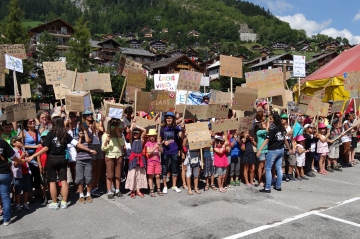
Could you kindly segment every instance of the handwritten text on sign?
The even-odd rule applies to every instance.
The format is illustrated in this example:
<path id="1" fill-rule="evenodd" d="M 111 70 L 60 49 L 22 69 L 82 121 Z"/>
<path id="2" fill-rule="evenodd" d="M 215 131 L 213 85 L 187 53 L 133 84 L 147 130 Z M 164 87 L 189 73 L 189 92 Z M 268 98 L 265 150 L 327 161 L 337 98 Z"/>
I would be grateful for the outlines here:
<path id="1" fill-rule="evenodd" d="M 230 94 L 230 92 L 223 92 L 215 90 L 211 90 L 211 96 L 209 102 L 211 104 L 225 104 L 230 103 L 231 99 Z"/>
<path id="2" fill-rule="evenodd" d="M 57 62 L 43 62 L 43 67 L 45 75 L 46 83 L 47 85 L 56 84 L 62 84 L 64 80 L 63 80 L 66 76 L 67 72 L 66 67 L 66 63 L 64 62 L 59 61 Z"/>
<path id="3" fill-rule="evenodd" d="M 333 103 L 331 108 L 332 112 L 332 113 L 341 112 L 343 108 L 344 102 L 343 100 L 339 100 L 341 101 L 336 101 Z"/>
<path id="4" fill-rule="evenodd" d="M 293 76 L 296 77 L 304 77 L 306 76 L 305 63 L 305 56 L 298 55 L 294 55 L 293 58 Z"/>
<path id="5" fill-rule="evenodd" d="M 242 78 L 242 59 L 240 58 L 232 57 L 230 56 L 220 55 L 220 75 L 225 76 L 231 77 Z"/>
<path id="6" fill-rule="evenodd" d="M 199 91 L 200 89 L 200 85 L 202 74 L 203 73 L 200 73 L 192 71 L 182 70 L 180 73 L 179 78 L 178 85 L 177 89 L 182 90 L 188 90 Z"/>
<path id="7" fill-rule="evenodd" d="M 174 91 L 176 90 L 176 87 L 178 83 L 179 78 L 179 74 L 155 74 L 154 77 L 154 86 L 155 90 L 159 90 Z"/>
<path id="8" fill-rule="evenodd" d="M 27 59 L 27 57 L 24 44 L 14 44 L 12 45 L 6 44 L 2 45 L 0 45 L 0 55 L 5 55 L 5 54 L 21 59 Z"/>
<path id="9" fill-rule="evenodd" d="M 143 72 L 143 70 L 133 68 L 128 70 L 127 78 L 128 80 L 128 85 L 140 88 L 146 88 L 146 76 Z"/>
<path id="10" fill-rule="evenodd" d="M 9 55 L 5 55 L 5 68 L 19 72 L 23 73 L 23 64 L 21 59 L 13 57 Z"/>
<path id="11" fill-rule="evenodd" d="M 283 77 L 283 73 L 281 68 L 273 68 L 275 69 L 271 69 L 245 73 L 246 83 L 247 87 L 252 88 L 258 89 L 259 90 L 258 95 L 259 98 L 264 98 L 272 96 L 281 95 L 283 94 L 284 88 Z"/>
<path id="12" fill-rule="evenodd" d="M 194 123 L 185 125 L 188 136 L 188 138 L 189 148 L 192 150 L 204 148 L 212 146 L 211 145 L 211 135 L 208 129 L 208 125 L 207 122 L 203 122 L 199 123 Z"/>
<path id="13" fill-rule="evenodd" d="M 360 89 L 360 71 L 352 71 L 350 72 L 344 73 L 344 89 L 348 91 L 359 91 Z"/>
<path id="14" fill-rule="evenodd" d="M 36 107 L 35 103 L 30 102 L 28 103 L 23 103 L 12 105 L 7 106 L 6 109 L 6 113 L 7 119 L 9 122 L 20 121 L 29 119 L 37 117 L 36 116 Z"/>
<path id="15" fill-rule="evenodd" d="M 159 91 L 152 91 L 151 95 L 150 96 L 150 110 L 153 111 L 162 111 L 164 112 L 169 111 L 173 112 L 175 109 L 175 105 L 176 97 L 175 92 Z"/>

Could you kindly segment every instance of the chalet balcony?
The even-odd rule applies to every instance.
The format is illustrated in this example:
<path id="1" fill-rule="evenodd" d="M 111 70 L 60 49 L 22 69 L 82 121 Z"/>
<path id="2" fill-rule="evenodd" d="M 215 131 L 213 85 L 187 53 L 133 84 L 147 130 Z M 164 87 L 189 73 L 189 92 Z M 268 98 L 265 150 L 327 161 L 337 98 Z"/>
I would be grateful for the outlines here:
<path id="1" fill-rule="evenodd" d="M 176 67 L 176 68 L 181 69 L 189 69 L 189 66 L 187 65 L 182 64 L 178 64 Z"/>
<path id="2" fill-rule="evenodd" d="M 55 37 L 57 37 L 70 38 L 71 36 L 69 33 L 55 30 L 49 30 L 49 32 L 48 30 L 49 34 Z"/>
<path id="3" fill-rule="evenodd" d="M 109 52 L 118 52 L 118 48 L 112 47 L 102 47 L 102 51 Z"/>

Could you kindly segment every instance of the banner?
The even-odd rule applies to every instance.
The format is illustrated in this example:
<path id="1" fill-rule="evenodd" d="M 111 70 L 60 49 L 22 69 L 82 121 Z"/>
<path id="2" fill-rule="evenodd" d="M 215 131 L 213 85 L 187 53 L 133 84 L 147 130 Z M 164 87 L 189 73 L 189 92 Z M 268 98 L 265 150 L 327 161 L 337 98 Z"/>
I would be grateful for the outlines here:
<path id="1" fill-rule="evenodd" d="M 179 78 L 179 74 L 155 74 L 154 77 L 154 89 L 157 90 L 175 91 L 176 90 Z"/>
<path id="2" fill-rule="evenodd" d="M 215 90 L 210 90 L 210 95 L 211 95 L 209 99 L 209 104 L 229 104 L 231 103 L 231 99 L 230 92 L 223 92 Z"/>
<path id="3" fill-rule="evenodd" d="M 23 63 L 21 59 L 13 57 L 9 55 L 5 55 L 5 68 L 6 68 L 10 70 L 14 70 L 18 72 L 23 73 Z"/>
<path id="4" fill-rule="evenodd" d="M 150 95 L 150 103 L 149 110 L 152 111 L 159 111 L 166 112 L 171 111 L 171 112 L 175 111 L 175 108 L 176 96 L 174 92 L 162 91 L 152 91 Z"/>
<path id="5" fill-rule="evenodd" d="M 186 97 L 186 93 L 188 92 L 187 105 L 201 105 L 202 103 L 203 98 L 205 95 L 210 97 L 211 99 L 211 93 L 194 92 L 190 91 L 181 90 L 177 90 L 176 93 L 176 105 L 185 104 Z"/>
<path id="6" fill-rule="evenodd" d="M 243 77 L 242 72 L 242 58 L 231 57 L 231 56 L 220 55 L 220 75 L 223 76 L 234 77 L 238 78 L 242 78 Z"/>
<path id="7" fill-rule="evenodd" d="M 200 89 L 200 84 L 202 75 L 203 74 L 198 72 L 185 70 L 181 70 L 179 75 L 179 79 L 177 89 L 180 90 L 199 91 Z"/>
<path id="8" fill-rule="evenodd" d="M 305 57 L 306 56 L 297 55 L 293 55 L 293 76 L 296 77 L 305 77 L 306 75 Z"/>
<path id="9" fill-rule="evenodd" d="M 27 59 L 27 57 L 24 44 L 2 44 L 4 45 L 0 45 L 0 56 L 6 54 L 13 57 L 21 59 Z"/>
<path id="10" fill-rule="evenodd" d="M 8 122 L 12 122 L 25 120 L 33 118 L 36 118 L 36 107 L 35 103 L 30 102 L 28 103 L 23 103 L 6 106 L 6 117 Z"/>
<path id="11" fill-rule="evenodd" d="M 66 67 L 66 63 L 61 61 L 56 61 L 58 62 L 42 62 L 46 81 L 47 86 L 48 85 L 55 84 L 61 84 L 65 81 L 63 80 L 66 76 L 67 72 Z"/>
<path id="12" fill-rule="evenodd" d="M 139 88 L 146 88 L 146 74 L 144 74 L 142 69 L 139 69 L 131 68 L 129 69 L 128 70 L 127 77 L 128 85 L 131 86 Z"/>

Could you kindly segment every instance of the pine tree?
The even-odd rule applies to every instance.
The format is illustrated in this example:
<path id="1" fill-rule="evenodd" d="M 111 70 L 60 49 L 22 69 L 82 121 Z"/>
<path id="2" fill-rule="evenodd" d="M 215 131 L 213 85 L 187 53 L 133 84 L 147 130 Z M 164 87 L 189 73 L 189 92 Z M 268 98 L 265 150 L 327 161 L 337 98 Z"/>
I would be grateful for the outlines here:
<path id="1" fill-rule="evenodd" d="M 76 67 L 78 72 L 86 72 L 90 71 L 91 60 L 90 55 L 92 50 L 89 42 L 91 35 L 90 31 L 87 27 L 87 23 L 85 20 L 84 15 L 82 15 L 74 27 L 74 31 L 73 39 L 69 41 L 69 46 L 70 46 L 69 50 L 66 54 L 65 52 L 68 70 L 69 69 L 74 71 Z"/>

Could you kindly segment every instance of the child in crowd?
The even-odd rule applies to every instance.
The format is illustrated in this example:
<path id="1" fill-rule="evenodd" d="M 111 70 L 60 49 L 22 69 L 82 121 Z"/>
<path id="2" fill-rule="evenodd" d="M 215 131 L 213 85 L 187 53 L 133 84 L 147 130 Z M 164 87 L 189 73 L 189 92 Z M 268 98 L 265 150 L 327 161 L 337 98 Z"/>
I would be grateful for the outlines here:
<path id="1" fill-rule="evenodd" d="M 315 177 L 316 175 L 314 174 L 315 170 L 313 166 L 313 163 L 316 150 L 316 145 L 317 139 L 314 135 L 314 129 L 312 125 L 308 124 L 307 124 L 305 125 L 304 126 L 304 131 L 303 135 L 305 138 L 305 149 L 307 150 L 305 162 L 305 172 L 308 177 Z"/>
<path id="2" fill-rule="evenodd" d="M 190 150 L 189 147 L 188 139 L 189 138 L 185 137 L 183 142 L 186 148 L 186 157 L 184 163 L 186 167 L 186 177 L 188 192 L 189 195 L 193 195 L 193 193 L 191 187 L 191 177 L 193 174 L 194 178 L 194 189 L 197 194 L 201 194 L 201 193 L 198 188 L 199 175 L 200 159 L 200 150 L 198 149 L 194 150 Z"/>
<path id="3" fill-rule="evenodd" d="M 256 155 L 259 162 L 258 167 L 258 186 L 264 187 L 263 179 L 265 172 L 264 170 L 265 166 L 266 155 L 268 151 L 267 143 L 260 152 L 260 148 L 266 139 L 268 134 L 268 125 L 265 120 L 261 122 L 260 122 L 255 126 L 255 130 L 257 138 L 257 151 Z"/>
<path id="4" fill-rule="evenodd" d="M 226 154 L 227 149 L 223 136 L 217 135 L 215 137 L 214 158 L 214 165 L 216 169 L 218 176 L 218 181 L 219 191 L 224 194 L 227 190 L 223 187 L 225 182 L 226 168 L 228 165 L 228 160 Z"/>
<path id="5" fill-rule="evenodd" d="M 245 181 L 246 186 L 251 187 L 255 185 L 254 182 L 254 177 L 256 160 L 255 155 L 253 148 L 253 146 L 256 147 L 257 145 L 253 137 L 250 136 L 249 131 L 244 131 L 244 136 L 241 140 L 241 150 L 243 151 L 242 156 L 242 162 L 244 165 L 244 170 L 243 168 Z"/>
<path id="6" fill-rule="evenodd" d="M 156 182 L 157 192 L 159 196 L 165 195 L 161 192 L 160 187 L 161 164 L 160 153 L 162 150 L 161 146 L 160 146 L 156 140 L 156 138 L 157 134 L 156 129 L 150 129 L 148 135 L 147 133 L 148 139 L 148 140 L 145 145 L 146 149 L 147 163 L 147 168 L 148 180 L 150 191 L 150 196 L 155 198 L 155 194 L 153 186 L 153 178 L 155 174 Z"/>
<path id="7" fill-rule="evenodd" d="M 46 206 L 48 201 L 47 199 L 46 192 L 48 186 L 47 183 L 46 170 L 45 172 L 46 166 L 47 155 L 48 154 L 44 153 L 39 156 L 37 156 L 37 162 L 38 162 L 41 179 L 41 185 L 43 201 L 41 205 Z M 49 131 L 45 130 L 41 133 L 41 142 L 43 142 Z M 38 152 L 43 148 L 42 144 L 39 148 L 37 148 L 36 152 Z"/>
<path id="8" fill-rule="evenodd" d="M 305 159 L 307 150 L 305 148 L 305 139 L 303 135 L 300 135 L 296 137 L 296 148 L 295 152 L 297 166 L 296 170 L 297 176 L 297 180 L 301 181 L 302 180 L 308 180 L 307 176 L 306 178 L 304 174 L 304 173 Z"/>
<path id="9" fill-rule="evenodd" d="M 131 128 L 132 138 L 130 138 L 131 148 L 131 153 L 129 157 L 129 166 L 128 173 L 125 185 L 125 189 L 126 188 L 131 190 L 130 195 L 132 199 L 135 199 L 137 195 L 143 199 L 144 195 L 140 190 L 142 188 L 147 188 L 146 171 L 146 161 L 143 155 L 143 148 L 144 142 L 146 135 L 146 130 L 143 128 L 132 124 Z M 134 193 L 136 189 L 136 194 Z"/>
<path id="10" fill-rule="evenodd" d="M 340 139 L 334 141 L 337 137 L 342 136 L 340 124 L 338 118 L 334 118 L 332 122 L 332 127 L 330 131 L 330 135 L 329 138 L 332 142 L 329 142 L 329 149 L 328 162 L 327 171 L 331 171 L 334 170 L 338 171 L 342 171 L 341 166 L 341 164 L 338 164 L 337 159 L 339 158 L 340 154 L 339 155 L 340 147 Z"/>
<path id="11" fill-rule="evenodd" d="M 206 181 L 204 191 L 208 191 L 209 189 L 209 185 L 213 190 L 217 190 L 217 189 L 214 183 L 214 176 L 215 172 L 214 163 L 214 153 L 213 149 L 215 137 L 213 132 L 211 131 L 211 139 L 212 139 L 210 147 L 203 148 L 204 166 L 204 176 Z M 211 130 L 211 125 L 210 127 L 209 125 L 209 130 Z"/>
<path id="12" fill-rule="evenodd" d="M 240 162 L 241 152 L 239 143 L 240 141 L 237 130 L 230 130 L 230 145 L 231 149 L 230 152 L 231 156 L 230 167 L 230 174 L 229 172 L 230 178 L 230 185 L 233 186 L 240 186 L 240 182 L 239 178 L 240 174 Z M 235 179 L 234 181 L 234 177 L 235 175 Z"/>
<path id="13" fill-rule="evenodd" d="M 31 184 L 30 176 L 31 172 L 28 162 L 22 164 L 12 161 L 12 170 L 14 178 L 15 200 L 15 211 L 17 212 L 23 210 L 21 209 L 20 198 L 21 192 L 23 192 L 23 205 L 24 209 L 29 210 L 30 208 L 28 202 L 28 196 L 32 189 Z M 26 154 L 23 148 L 22 137 L 15 136 L 10 139 L 10 141 L 16 154 L 16 157 L 20 159 L 25 158 Z"/>
<path id="14" fill-rule="evenodd" d="M 318 139 L 319 139 L 317 143 L 317 152 L 320 156 L 319 163 L 319 173 L 322 174 L 326 175 L 330 173 L 329 172 L 325 170 L 325 164 L 326 158 L 329 152 L 328 143 L 328 137 L 330 136 L 330 132 L 327 132 L 327 128 L 324 123 L 319 123 L 318 127 L 319 129 Z"/>

